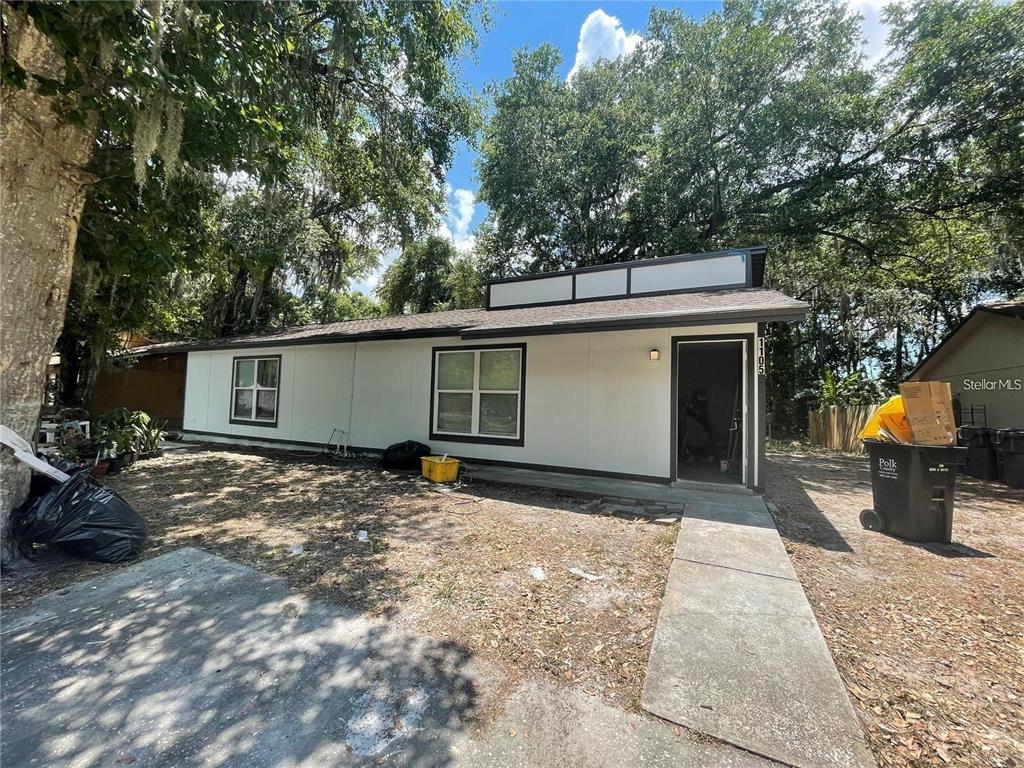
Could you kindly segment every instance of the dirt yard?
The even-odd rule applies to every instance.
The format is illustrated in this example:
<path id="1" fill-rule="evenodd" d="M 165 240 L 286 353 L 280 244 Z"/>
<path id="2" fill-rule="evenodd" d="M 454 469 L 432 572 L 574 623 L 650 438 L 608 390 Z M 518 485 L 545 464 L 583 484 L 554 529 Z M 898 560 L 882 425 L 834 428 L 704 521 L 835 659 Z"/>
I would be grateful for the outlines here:
<path id="1" fill-rule="evenodd" d="M 413 473 L 389 473 L 367 464 L 348 464 L 284 454 L 188 448 L 140 463 L 105 483 L 120 492 L 147 520 L 151 530 L 145 558 L 188 544 L 285 578 L 292 587 L 316 597 L 405 622 L 431 635 L 454 638 L 506 668 L 511 684 L 521 676 L 540 673 L 598 694 L 627 709 L 636 710 L 677 528 L 582 513 L 586 500 L 534 489 L 478 484 L 445 494 Z M 16 605 L 71 582 L 115 568 L 57 557 L 4 581 L 3 604 Z M 368 543 L 357 540 L 359 530 L 367 531 Z"/>
<path id="2" fill-rule="evenodd" d="M 770 452 L 767 495 L 778 507 L 776 518 L 790 555 L 866 730 L 879 766 L 978 766 L 1011 768 L 1024 765 L 1024 492 L 967 478 L 957 481 L 953 547 L 914 545 L 860 528 L 859 511 L 871 506 L 870 478 L 865 457 L 787 448 L 785 453 Z"/>

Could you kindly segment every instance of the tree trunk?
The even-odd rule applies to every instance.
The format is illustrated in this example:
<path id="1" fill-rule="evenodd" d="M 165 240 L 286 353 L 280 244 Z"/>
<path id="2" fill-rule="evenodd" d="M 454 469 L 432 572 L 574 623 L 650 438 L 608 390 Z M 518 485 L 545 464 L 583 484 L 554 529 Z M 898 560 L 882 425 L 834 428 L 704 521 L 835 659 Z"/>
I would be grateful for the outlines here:
<path id="1" fill-rule="evenodd" d="M 894 378 L 897 385 L 903 381 L 904 361 L 904 345 L 902 323 L 897 322 L 895 332 L 895 353 Z"/>
<path id="2" fill-rule="evenodd" d="M 244 266 L 240 266 L 235 275 L 229 295 L 219 335 L 224 336 L 234 335 L 238 332 L 239 320 L 241 316 L 241 307 L 249 277 L 249 270 Z"/>
<path id="3" fill-rule="evenodd" d="M 78 386 L 78 398 L 83 408 L 91 411 L 91 403 L 96 384 L 103 368 L 108 362 L 107 354 L 111 340 L 109 333 L 105 330 L 97 329 L 91 336 L 86 339 L 82 357 L 83 368 L 80 374 Z"/>
<path id="4" fill-rule="evenodd" d="M 31 77 L 24 90 L 2 84 L 2 120 L 0 124 L 0 422 L 33 441 L 44 390 L 47 364 L 64 320 L 76 235 L 87 186 L 93 179 L 86 171 L 94 143 L 96 120 L 93 114 L 82 126 L 65 123 L 52 109 L 53 98 L 39 94 Z M 9 55 L 30 74 L 60 80 L 64 76 L 62 56 L 21 10 L 3 5 Z M 8 535 L 9 512 L 26 497 L 30 471 L 15 460 L 5 447 L 0 450 L 0 560 L 7 563 L 16 556 Z"/>

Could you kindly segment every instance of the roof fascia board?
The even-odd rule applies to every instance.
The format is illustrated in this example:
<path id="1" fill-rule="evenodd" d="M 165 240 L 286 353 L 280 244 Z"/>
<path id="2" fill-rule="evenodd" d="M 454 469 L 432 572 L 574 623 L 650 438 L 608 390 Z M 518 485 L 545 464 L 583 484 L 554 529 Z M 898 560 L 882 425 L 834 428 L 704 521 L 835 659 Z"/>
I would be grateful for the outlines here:
<path id="1" fill-rule="evenodd" d="M 571 322 L 542 326 L 522 326 L 502 328 L 489 328 L 463 331 L 462 339 L 480 339 L 611 331 L 656 328 L 700 326 L 733 323 L 778 322 L 795 322 L 801 320 L 806 313 L 806 309 L 787 309 L 734 312 L 712 312 L 681 316 L 652 317 L 615 321 L 608 320 Z"/>
<path id="2" fill-rule="evenodd" d="M 935 364 L 945 357 L 947 353 L 958 345 L 960 335 L 975 319 L 983 314 L 993 314 L 982 306 L 976 306 L 958 326 L 950 331 L 930 353 L 922 360 L 916 366 L 906 377 L 907 381 L 913 380 L 924 373 Z"/>
<path id="3" fill-rule="evenodd" d="M 912 380 L 916 377 L 922 376 L 931 368 L 959 346 L 965 333 L 973 332 L 973 326 L 980 326 L 980 319 L 982 315 L 988 315 L 1020 320 L 1024 320 L 1024 316 L 1013 310 L 997 306 L 977 305 L 957 327 L 950 331 L 936 347 L 906 376 L 907 380 Z"/>
<path id="4" fill-rule="evenodd" d="M 254 348 L 285 347 L 375 341 L 449 337 L 458 337 L 464 326 L 432 329 L 428 331 L 386 331 L 355 334 L 326 334 L 318 336 L 293 339 L 255 339 L 246 341 L 228 342 L 219 344 L 198 342 L 193 344 L 184 344 L 179 347 L 167 348 L 139 353 L 138 357 L 171 353 L 247 349 Z"/>

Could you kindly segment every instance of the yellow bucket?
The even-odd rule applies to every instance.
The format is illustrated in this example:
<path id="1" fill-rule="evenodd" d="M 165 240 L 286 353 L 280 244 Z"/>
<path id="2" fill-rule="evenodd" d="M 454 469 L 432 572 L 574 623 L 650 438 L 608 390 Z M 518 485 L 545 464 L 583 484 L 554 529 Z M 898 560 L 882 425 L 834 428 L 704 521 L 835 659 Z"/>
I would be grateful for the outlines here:
<path id="1" fill-rule="evenodd" d="M 458 477 L 460 462 L 458 459 L 448 458 L 437 456 L 426 456 L 421 458 L 422 474 L 425 478 L 438 483 L 451 483 L 456 481 Z"/>

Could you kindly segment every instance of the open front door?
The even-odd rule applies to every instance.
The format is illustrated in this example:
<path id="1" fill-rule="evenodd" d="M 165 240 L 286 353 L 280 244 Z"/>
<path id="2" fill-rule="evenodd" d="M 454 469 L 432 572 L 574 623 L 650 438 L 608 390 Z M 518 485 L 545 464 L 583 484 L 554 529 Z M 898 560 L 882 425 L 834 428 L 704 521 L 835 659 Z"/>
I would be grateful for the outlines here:
<path id="1" fill-rule="evenodd" d="M 674 392 L 675 480 L 727 484 L 745 484 L 747 480 L 747 425 L 746 340 L 722 338 L 677 341 L 674 350 Z"/>

